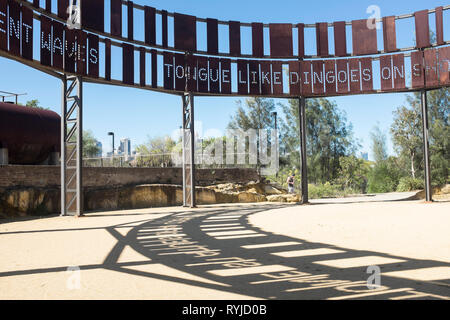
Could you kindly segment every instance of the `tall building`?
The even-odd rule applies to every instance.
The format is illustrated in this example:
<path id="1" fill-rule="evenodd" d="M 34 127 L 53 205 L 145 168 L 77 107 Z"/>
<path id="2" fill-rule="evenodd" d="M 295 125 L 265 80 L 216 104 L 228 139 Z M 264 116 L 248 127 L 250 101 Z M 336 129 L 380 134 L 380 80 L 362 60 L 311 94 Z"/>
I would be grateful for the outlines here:
<path id="1" fill-rule="evenodd" d="M 123 138 L 125 139 L 121 139 L 120 142 L 119 150 L 120 154 L 127 156 L 130 156 L 131 154 L 131 140 L 128 138 Z"/>
<path id="2" fill-rule="evenodd" d="M 103 152 L 101 151 L 103 151 L 102 148 L 102 143 L 98 141 L 97 141 L 96 145 L 98 149 L 98 153 L 97 153 L 96 157 L 102 157 Z"/>
<path id="3" fill-rule="evenodd" d="M 365 160 L 368 161 L 368 153 L 367 152 L 363 153 L 365 152 L 362 152 L 360 158 Z"/>

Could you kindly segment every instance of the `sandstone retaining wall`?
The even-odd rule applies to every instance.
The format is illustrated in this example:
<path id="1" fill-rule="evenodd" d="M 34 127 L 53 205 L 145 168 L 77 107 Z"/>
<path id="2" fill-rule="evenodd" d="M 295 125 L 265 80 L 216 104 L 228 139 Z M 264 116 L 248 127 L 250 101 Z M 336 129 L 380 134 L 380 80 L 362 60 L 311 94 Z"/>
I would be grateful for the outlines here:
<path id="1" fill-rule="evenodd" d="M 98 187 L 127 186 L 145 184 L 169 184 L 182 185 L 182 172 L 181 168 L 97 168 L 85 167 L 83 170 L 83 186 L 88 187 Z M 12 166 L 0 166 L 0 188 L 23 187 L 51 188 L 60 186 L 60 167 L 56 166 Z M 259 181 L 260 177 L 255 169 L 200 169 L 196 171 L 197 185 L 202 186 L 223 183 L 240 183 L 244 184 L 253 181 Z"/>

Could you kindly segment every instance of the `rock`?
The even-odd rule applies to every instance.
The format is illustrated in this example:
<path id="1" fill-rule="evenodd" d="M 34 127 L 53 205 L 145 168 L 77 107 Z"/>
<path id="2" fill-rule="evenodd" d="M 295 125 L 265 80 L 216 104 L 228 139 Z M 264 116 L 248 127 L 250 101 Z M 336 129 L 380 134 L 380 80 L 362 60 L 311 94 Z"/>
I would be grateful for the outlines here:
<path id="1" fill-rule="evenodd" d="M 246 192 L 242 192 L 238 194 L 238 202 L 243 203 L 262 202 L 263 202 L 267 201 L 266 197 L 257 193 Z"/>
<path id="2" fill-rule="evenodd" d="M 276 202 L 291 203 L 295 203 L 300 201 L 300 195 L 290 194 L 283 195 L 285 194 L 281 195 L 275 195 L 267 196 L 267 200 L 270 202 Z"/>
<path id="3" fill-rule="evenodd" d="M 283 194 L 283 192 L 270 185 L 265 185 L 264 188 L 264 194 L 269 195 L 278 195 Z"/>

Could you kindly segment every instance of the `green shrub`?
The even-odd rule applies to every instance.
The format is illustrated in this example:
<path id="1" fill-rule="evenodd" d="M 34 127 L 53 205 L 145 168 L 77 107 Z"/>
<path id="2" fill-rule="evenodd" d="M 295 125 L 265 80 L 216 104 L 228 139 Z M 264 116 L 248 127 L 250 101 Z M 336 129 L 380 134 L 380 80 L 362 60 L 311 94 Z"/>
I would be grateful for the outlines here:
<path id="1" fill-rule="evenodd" d="M 424 181 L 420 179 L 409 177 L 404 177 L 402 178 L 401 178 L 397 187 L 397 191 L 400 192 L 404 192 L 422 189 L 424 188 Z"/>
<path id="2" fill-rule="evenodd" d="M 337 186 L 333 185 L 332 185 L 328 182 L 324 183 L 326 184 L 321 184 L 317 185 L 311 184 L 308 186 L 309 196 L 312 199 L 318 199 L 328 197 L 336 197 L 341 195 L 342 193 Z"/>
<path id="3" fill-rule="evenodd" d="M 400 169 L 390 159 L 378 163 L 373 167 L 369 173 L 368 178 L 368 193 L 385 193 L 392 192 L 396 191 L 400 178 L 401 174 Z"/>

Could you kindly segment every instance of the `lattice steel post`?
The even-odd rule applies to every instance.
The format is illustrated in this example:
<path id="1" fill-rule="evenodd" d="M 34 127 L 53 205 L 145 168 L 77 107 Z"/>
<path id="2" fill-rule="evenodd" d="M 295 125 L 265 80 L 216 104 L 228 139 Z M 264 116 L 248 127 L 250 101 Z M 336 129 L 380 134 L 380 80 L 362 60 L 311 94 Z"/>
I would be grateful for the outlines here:
<path id="1" fill-rule="evenodd" d="M 194 96 L 190 93 L 186 93 L 182 95 L 183 109 L 183 136 L 182 140 L 183 146 L 183 206 L 192 208 L 196 206 L 195 191 L 195 142 L 194 119 Z"/>
<path id="2" fill-rule="evenodd" d="M 83 212 L 82 163 L 82 152 L 83 148 L 82 137 L 82 77 L 71 76 L 63 78 L 62 99 L 61 130 L 61 215 L 82 216 Z"/>
<path id="3" fill-rule="evenodd" d="M 421 101 L 422 117 L 423 135 L 424 157 L 424 166 L 425 164 L 424 173 L 426 197 L 426 202 L 431 202 L 432 200 L 431 172 L 430 163 L 429 140 L 429 131 L 428 110 L 427 91 L 422 89 L 421 94 Z"/>
<path id="4" fill-rule="evenodd" d="M 301 167 L 301 190 L 302 196 L 301 203 L 306 205 L 309 201 L 308 192 L 308 182 L 307 165 L 306 136 L 306 98 L 302 97 L 303 98 L 299 98 L 299 107 L 300 141 L 300 145 Z"/>

